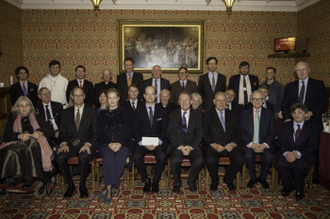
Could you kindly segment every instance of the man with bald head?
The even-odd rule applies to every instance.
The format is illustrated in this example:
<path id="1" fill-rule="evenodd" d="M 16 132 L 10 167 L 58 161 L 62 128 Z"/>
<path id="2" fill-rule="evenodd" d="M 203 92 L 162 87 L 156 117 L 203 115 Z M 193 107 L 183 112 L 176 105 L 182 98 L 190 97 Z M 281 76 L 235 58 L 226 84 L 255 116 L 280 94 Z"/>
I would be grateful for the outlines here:
<path id="1" fill-rule="evenodd" d="M 96 108 L 100 106 L 99 97 L 101 91 L 110 89 L 111 88 L 116 88 L 117 90 L 117 86 L 115 83 L 111 82 L 112 76 L 111 71 L 108 69 L 104 69 L 102 73 L 103 82 L 102 82 L 95 84 L 94 92 L 94 96 L 93 101 L 94 99 L 94 104 Z"/>
<path id="2" fill-rule="evenodd" d="M 161 90 L 166 89 L 170 91 L 171 89 L 170 82 L 167 80 L 163 78 L 161 78 L 162 72 L 161 68 L 159 65 L 155 65 L 152 69 L 152 78 L 145 80 L 144 79 L 143 86 L 144 84 L 144 89 L 149 86 L 153 86 L 154 87 L 156 91 L 157 97 L 155 101 L 157 103 L 161 102 L 160 101 L 159 95 Z"/>
<path id="3" fill-rule="evenodd" d="M 168 115 L 175 110 L 179 108 L 178 105 L 175 104 L 170 102 L 171 94 L 169 90 L 165 89 L 162 89 L 159 95 L 160 102 L 156 105 L 159 105 L 166 109 Z"/>
<path id="4" fill-rule="evenodd" d="M 286 90 L 282 104 L 282 110 L 283 118 L 285 122 L 292 121 L 292 117 L 290 113 L 290 106 L 295 103 L 300 102 L 307 106 L 309 110 L 306 116 L 306 121 L 309 121 L 317 126 L 318 136 L 318 140 L 321 131 L 323 131 L 322 117 L 321 115 L 323 111 L 327 110 L 329 105 L 329 101 L 325 87 L 323 81 L 316 80 L 309 77 L 310 69 L 308 63 L 301 61 L 296 64 L 295 70 L 297 74 L 298 80 L 287 84 Z M 316 153 L 317 160 L 315 168 L 313 175 L 313 182 L 318 183 L 319 174 L 318 173 L 318 149 Z"/>
<path id="5" fill-rule="evenodd" d="M 235 112 L 226 108 L 226 94 L 220 91 L 215 94 L 214 103 L 215 107 L 203 114 L 203 128 L 204 132 L 203 139 L 203 150 L 206 156 L 206 164 L 212 180 L 210 188 L 211 191 L 216 191 L 218 187 L 219 182 L 218 169 L 220 156 L 227 156 L 230 160 L 230 164 L 226 171 L 223 181 L 227 184 L 229 190 L 235 191 L 236 189 L 233 181 L 237 173 L 242 167 L 245 161 L 242 151 L 242 147 L 241 140 L 242 136 L 238 118 Z"/>

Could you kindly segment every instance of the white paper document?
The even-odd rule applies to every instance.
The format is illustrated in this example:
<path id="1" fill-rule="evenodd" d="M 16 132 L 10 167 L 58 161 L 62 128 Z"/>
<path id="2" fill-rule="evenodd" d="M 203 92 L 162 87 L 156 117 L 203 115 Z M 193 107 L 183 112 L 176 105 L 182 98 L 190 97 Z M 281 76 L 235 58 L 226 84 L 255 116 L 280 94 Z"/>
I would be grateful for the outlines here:
<path id="1" fill-rule="evenodd" d="M 154 146 L 158 146 L 159 142 L 159 138 L 157 137 L 142 137 L 142 145 L 144 146 L 148 146 L 152 145 Z"/>

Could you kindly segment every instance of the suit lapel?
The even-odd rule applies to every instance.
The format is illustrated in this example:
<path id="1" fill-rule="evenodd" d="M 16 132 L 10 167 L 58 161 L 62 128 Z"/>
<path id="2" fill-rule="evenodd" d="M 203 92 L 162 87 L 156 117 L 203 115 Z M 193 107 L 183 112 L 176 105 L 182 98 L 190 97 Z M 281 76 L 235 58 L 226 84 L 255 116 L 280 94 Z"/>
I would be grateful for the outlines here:
<path id="1" fill-rule="evenodd" d="M 294 82 L 293 83 L 293 89 L 292 93 L 293 91 L 292 95 L 294 99 L 294 102 L 299 102 L 299 97 L 298 99 L 299 95 L 299 90 L 298 92 L 299 88 L 299 80 L 298 80 Z"/>
<path id="2" fill-rule="evenodd" d="M 149 114 L 148 115 L 149 107 L 148 109 L 145 105 L 143 108 L 144 110 L 143 114 L 144 114 L 145 119 L 143 120 L 148 121 L 150 128 L 152 128 L 150 123 Z M 155 117 L 155 111 L 154 114 L 153 121 L 154 123 Z M 156 108 L 155 106 L 155 110 L 156 112 Z"/>
<path id="3" fill-rule="evenodd" d="M 252 138 L 253 140 L 254 130 L 254 118 L 253 114 L 254 116 L 253 108 L 249 110 L 249 114 L 252 116 L 248 116 L 247 119 L 249 129 L 252 134 Z M 260 130 L 260 126 L 259 125 L 259 130 Z M 260 131 L 259 132 L 260 135 Z"/>
<path id="4" fill-rule="evenodd" d="M 215 127 L 213 128 L 219 128 L 223 133 L 224 131 L 224 129 L 223 128 L 217 112 L 215 109 L 213 109 L 211 115 L 211 117 L 215 124 Z M 225 121 L 227 121 L 227 112 L 225 115 Z M 225 123 L 226 125 L 226 122 Z"/>
<path id="5" fill-rule="evenodd" d="M 306 102 L 314 97 L 312 96 L 314 95 L 310 95 L 314 92 L 311 91 L 314 89 L 313 84 L 313 80 L 310 78 L 309 78 L 307 87 L 306 91 L 306 95 L 304 104 L 306 105 Z"/>
<path id="6" fill-rule="evenodd" d="M 134 70 L 133 73 L 134 71 L 132 79 L 132 84 L 138 84 L 136 83 L 137 81 L 137 77 L 135 77 L 136 72 Z M 125 75 L 126 77 L 126 72 Z M 126 81 L 127 83 L 127 80 Z"/>
<path id="7" fill-rule="evenodd" d="M 71 115 L 74 115 L 72 116 L 71 117 L 70 119 L 74 125 L 75 128 L 74 129 L 77 134 L 78 132 L 76 128 L 76 127 L 75 123 L 76 125 L 75 120 L 76 115 L 75 112 L 75 106 L 73 106 L 72 109 Z M 85 113 L 85 110 L 84 111 Z M 82 116 L 81 117 L 82 119 Z M 80 123 L 81 125 L 81 122 Z M 79 126 L 80 128 L 80 125 Z"/>
<path id="8" fill-rule="evenodd" d="M 218 73 L 217 82 L 215 90 L 220 90 L 220 84 L 221 86 L 220 79 L 220 73 Z"/>

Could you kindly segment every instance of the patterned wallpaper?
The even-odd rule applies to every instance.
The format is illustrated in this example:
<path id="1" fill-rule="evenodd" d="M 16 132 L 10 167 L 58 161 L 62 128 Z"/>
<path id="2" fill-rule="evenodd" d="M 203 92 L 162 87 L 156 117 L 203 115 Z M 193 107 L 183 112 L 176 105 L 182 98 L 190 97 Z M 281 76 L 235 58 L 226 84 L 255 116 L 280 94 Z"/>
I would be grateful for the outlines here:
<path id="1" fill-rule="evenodd" d="M 0 47 L 3 54 L 0 58 L 0 82 L 5 82 L 6 87 L 10 85 L 10 75 L 15 75 L 14 72 L 15 68 L 19 66 L 24 64 L 23 59 L 23 54 L 22 23 L 22 10 L 4 0 L 0 0 L 0 39 L 1 43 Z M 16 77 L 14 77 L 14 81 L 16 81 Z"/>
<path id="2" fill-rule="evenodd" d="M 322 0 L 313 5 L 298 12 L 298 29 L 297 36 L 299 40 L 299 44 L 303 47 L 305 46 L 305 42 L 307 38 L 310 38 L 310 42 L 309 49 L 311 56 L 305 59 L 309 64 L 311 68 L 311 77 L 324 81 L 326 87 L 330 86 L 329 76 L 330 72 L 330 0 Z"/>

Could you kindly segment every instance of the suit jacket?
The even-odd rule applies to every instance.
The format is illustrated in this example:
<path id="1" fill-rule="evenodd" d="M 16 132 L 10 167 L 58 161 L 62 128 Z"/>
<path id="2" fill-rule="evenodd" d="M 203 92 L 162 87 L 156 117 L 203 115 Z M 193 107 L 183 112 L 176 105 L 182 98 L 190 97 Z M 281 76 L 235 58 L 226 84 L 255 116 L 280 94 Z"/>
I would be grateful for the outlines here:
<path id="1" fill-rule="evenodd" d="M 163 143 L 165 147 L 167 147 L 165 139 L 166 139 L 166 132 L 168 121 L 168 117 L 165 109 L 161 107 L 158 105 L 156 105 L 153 120 L 153 124 L 152 128 L 151 126 L 146 106 L 142 107 L 136 109 L 134 117 L 134 129 L 133 134 L 135 141 L 136 145 L 137 144 L 141 141 L 142 141 L 142 137 L 158 137 Z"/>
<path id="2" fill-rule="evenodd" d="M 180 80 L 175 82 L 171 84 L 171 97 L 170 102 L 175 104 L 178 105 L 179 94 L 183 91 L 185 91 L 191 94 L 193 93 L 197 93 L 198 91 L 198 89 L 196 83 L 192 81 L 187 79 L 187 82 L 184 90 L 182 90 L 182 84 L 180 84 Z"/>
<path id="3" fill-rule="evenodd" d="M 18 83 L 12 85 L 10 88 L 10 98 L 12 106 L 16 103 L 17 99 L 21 96 L 24 96 L 24 94 L 21 86 L 19 82 L 16 82 Z M 38 90 L 36 84 L 29 82 L 28 83 L 28 93 L 27 97 L 30 99 L 34 106 L 38 105 L 37 104 L 37 92 Z"/>
<path id="4" fill-rule="evenodd" d="M 104 81 L 96 84 L 95 83 L 94 92 L 94 96 L 93 101 L 94 99 L 94 104 L 96 108 L 100 106 L 99 97 L 99 93 L 103 90 L 107 90 L 111 88 L 116 88 L 117 90 L 117 86 L 116 84 L 111 82 L 110 80 L 107 85 Z"/>
<path id="5" fill-rule="evenodd" d="M 170 91 L 171 91 L 171 88 L 169 80 L 162 78 L 160 78 L 160 91 L 164 89 L 166 89 Z M 143 89 L 144 91 L 146 87 L 151 86 L 152 86 L 152 78 L 148 79 L 143 81 Z"/>
<path id="6" fill-rule="evenodd" d="M 60 127 L 60 117 L 63 110 L 63 105 L 60 103 L 51 101 L 51 107 L 50 109 L 53 116 L 56 124 L 59 129 Z M 43 103 L 42 102 L 38 104 L 36 108 L 38 109 L 40 114 L 45 118 L 45 113 L 46 115 L 43 105 Z M 57 131 L 56 129 L 55 131 Z"/>
<path id="7" fill-rule="evenodd" d="M 174 104 L 174 103 L 169 102 L 168 105 L 167 104 L 165 108 L 161 103 L 161 102 L 155 105 L 158 105 L 166 109 L 167 115 L 168 115 L 175 110 L 181 107 L 178 107 L 180 106 Z"/>
<path id="8" fill-rule="evenodd" d="M 213 110 L 208 111 L 203 114 L 203 128 L 204 132 L 203 139 L 203 143 L 206 145 L 210 145 L 213 143 L 217 143 L 225 147 L 227 144 L 232 142 L 237 144 L 237 146 L 241 149 L 242 144 L 241 143 L 242 136 L 241 131 L 240 125 L 237 114 L 231 110 L 225 109 L 225 125 L 226 131 L 224 131 L 217 112 L 215 108 L 211 109 Z"/>
<path id="9" fill-rule="evenodd" d="M 74 146 L 79 148 L 83 146 L 88 141 L 92 146 L 96 146 L 96 142 L 98 138 L 97 133 L 97 119 L 98 115 L 97 110 L 85 104 L 79 127 L 79 131 L 77 131 L 75 123 L 75 118 L 74 105 L 64 110 L 63 111 L 61 117 L 60 124 L 59 143 L 66 142 L 68 146 L 75 147 L 71 144 L 77 139 L 80 141 L 78 145 Z"/>
<path id="10" fill-rule="evenodd" d="M 309 77 L 306 94 L 305 103 L 304 103 L 313 114 L 310 120 L 312 123 L 317 125 L 319 133 L 323 130 L 322 118 L 321 113 L 327 109 L 329 105 L 329 101 L 323 81 L 316 80 Z M 290 112 L 290 108 L 293 103 L 299 102 L 298 98 L 299 94 L 299 80 L 295 80 L 297 81 L 292 82 L 287 85 L 282 105 L 282 112 L 284 120 L 289 119 L 293 120 Z"/>
<path id="11" fill-rule="evenodd" d="M 181 108 L 180 108 L 171 113 L 169 117 L 169 121 L 167 133 L 167 136 L 170 142 L 168 150 L 168 152 L 170 151 L 172 147 L 178 148 L 178 147 L 182 145 L 184 146 L 188 145 L 190 146 L 195 150 L 199 150 L 201 141 L 202 141 L 203 133 L 202 114 L 195 110 L 191 110 L 190 108 L 190 113 L 187 132 L 186 134 L 183 130 L 181 112 Z"/>
<path id="12" fill-rule="evenodd" d="M 318 134 L 316 125 L 308 121 L 305 122 L 303 127 L 298 138 L 295 142 L 293 137 L 294 133 L 293 121 L 289 121 L 291 122 L 286 122 L 282 124 L 280 135 L 278 141 L 277 139 L 277 143 L 279 150 L 279 154 L 283 156 L 284 152 L 296 150 L 300 152 L 302 156 L 307 158 L 312 166 L 316 161 L 315 153 L 318 148 Z"/>
<path id="13" fill-rule="evenodd" d="M 210 110 L 215 107 L 214 106 L 213 101 L 215 93 L 219 91 L 225 92 L 226 84 L 226 76 L 222 75 L 223 74 L 218 73 L 218 77 L 216 85 L 215 92 L 213 92 L 211 84 L 209 80 L 208 73 L 205 74 L 200 76 L 199 77 L 198 88 L 198 92 L 201 96 L 203 101 L 202 106 L 203 109 L 208 110 Z"/>
<path id="14" fill-rule="evenodd" d="M 239 74 L 232 76 L 229 81 L 229 84 L 228 89 L 233 89 L 236 95 L 236 96 L 233 101 L 233 103 L 238 105 L 239 93 L 240 78 L 240 74 Z M 251 75 L 249 73 L 249 78 L 251 86 L 252 93 L 254 91 L 258 89 L 259 85 L 259 81 L 257 76 Z"/>
<path id="15" fill-rule="evenodd" d="M 121 105 L 124 109 L 127 109 L 130 114 L 134 115 L 134 111 L 131 105 L 130 100 L 128 100 Z M 137 104 L 136 109 L 141 107 L 145 107 L 145 103 L 141 101 L 138 100 Z"/>
<path id="16" fill-rule="evenodd" d="M 125 102 L 127 100 L 128 96 L 128 91 L 127 82 L 126 73 L 121 73 L 117 75 L 117 89 L 120 94 L 120 102 L 121 104 Z M 144 91 L 143 88 L 143 75 L 140 73 L 134 71 L 134 73 L 132 79 L 132 84 L 136 85 L 138 87 L 139 93 L 138 99 L 139 99 L 140 101 L 143 96 Z"/>
<path id="17" fill-rule="evenodd" d="M 93 104 L 93 86 L 92 82 L 88 81 L 89 80 L 84 79 L 83 87 L 85 94 L 85 98 L 84 102 L 86 106 L 87 105 L 92 106 Z M 68 85 L 66 92 L 66 97 L 69 104 L 70 97 L 70 94 L 73 88 L 77 86 L 79 87 L 79 85 L 77 79 L 76 79 L 69 82 Z"/>
<path id="18" fill-rule="evenodd" d="M 261 108 L 261 112 L 259 130 L 259 142 L 260 144 L 265 143 L 269 145 L 271 151 L 273 151 L 274 147 L 274 140 L 276 136 L 277 132 L 277 125 L 275 121 L 274 112 L 271 110 L 265 108 Z M 242 141 L 243 147 L 246 147 L 249 143 L 253 142 L 254 127 L 253 114 L 253 108 L 251 108 L 241 113 L 241 117 L 240 121 L 241 123 L 242 137 Z"/>

